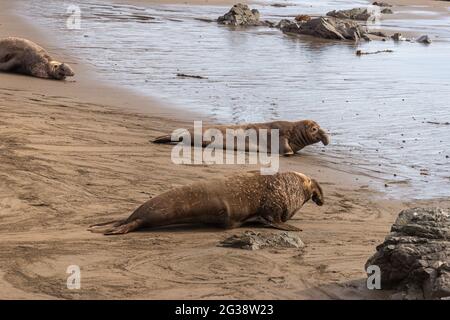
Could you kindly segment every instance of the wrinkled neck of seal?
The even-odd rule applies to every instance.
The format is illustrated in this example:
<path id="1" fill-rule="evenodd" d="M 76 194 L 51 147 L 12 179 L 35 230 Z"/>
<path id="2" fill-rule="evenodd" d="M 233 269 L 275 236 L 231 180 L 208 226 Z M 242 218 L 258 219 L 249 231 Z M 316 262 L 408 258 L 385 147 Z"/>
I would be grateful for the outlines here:
<path id="1" fill-rule="evenodd" d="M 302 149 L 307 146 L 314 143 L 314 142 L 311 141 L 311 137 L 309 135 L 307 131 L 307 126 L 303 123 L 299 123 L 294 127 L 292 131 L 292 135 L 293 137 L 292 142 L 299 150 Z"/>

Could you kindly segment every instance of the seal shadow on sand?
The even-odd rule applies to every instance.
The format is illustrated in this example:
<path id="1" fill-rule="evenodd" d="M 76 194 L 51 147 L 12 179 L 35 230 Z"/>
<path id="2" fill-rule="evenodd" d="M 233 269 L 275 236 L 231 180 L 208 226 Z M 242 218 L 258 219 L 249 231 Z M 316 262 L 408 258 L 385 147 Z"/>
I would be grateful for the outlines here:
<path id="1" fill-rule="evenodd" d="M 240 227 L 224 229 L 223 227 L 206 224 L 199 223 L 195 223 L 175 224 L 166 226 L 156 227 L 147 227 L 140 229 L 136 230 L 137 233 L 150 233 L 155 232 L 162 233 L 185 232 L 199 233 L 200 232 L 204 233 L 215 232 L 222 232 L 224 233 L 231 230 L 237 231 L 239 230 L 243 230 L 247 228 L 255 229 L 255 228 L 263 230 L 264 229 L 269 229 L 275 231 L 281 231 L 259 222 L 255 221 L 249 221 L 240 226 Z"/>

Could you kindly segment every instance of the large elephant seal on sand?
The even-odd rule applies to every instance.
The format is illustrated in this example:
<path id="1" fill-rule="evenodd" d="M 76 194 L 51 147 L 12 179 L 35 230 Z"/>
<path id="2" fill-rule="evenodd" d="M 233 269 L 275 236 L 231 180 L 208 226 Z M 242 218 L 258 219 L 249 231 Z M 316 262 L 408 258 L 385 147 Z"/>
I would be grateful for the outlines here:
<path id="1" fill-rule="evenodd" d="M 270 134 L 272 129 L 279 130 L 279 154 L 286 156 L 294 155 L 297 152 L 307 146 L 321 141 L 324 145 L 328 145 L 330 141 L 329 135 L 315 122 L 311 120 L 304 120 L 295 122 L 285 121 L 277 121 L 265 123 L 234 125 L 208 126 L 202 128 L 203 134 L 210 129 L 216 129 L 223 133 L 223 139 L 222 144 L 225 149 L 226 145 L 226 129 L 237 130 L 254 130 L 259 133 L 262 128 L 268 130 L 267 145 L 267 150 L 271 150 L 270 142 L 271 142 Z M 171 141 L 171 135 L 164 135 L 153 140 L 154 143 L 172 143 L 182 141 L 181 137 L 179 141 Z M 212 142 L 203 137 L 202 146 L 205 147 Z M 194 145 L 194 130 L 189 130 L 191 137 L 191 144 Z M 246 138 L 245 151 L 249 151 L 250 149 L 248 142 Z M 259 151 L 259 147 L 257 145 L 253 151 Z M 234 143 L 235 151 L 239 147 Z"/>
<path id="2" fill-rule="evenodd" d="M 139 207 L 126 219 L 91 226 L 88 230 L 108 235 L 123 234 L 145 227 L 156 227 L 176 224 L 193 223 L 202 223 L 216 225 L 220 227 L 229 228 L 237 227 L 246 222 L 255 221 L 283 230 L 300 231 L 297 227 L 284 223 L 301 209 L 304 204 L 311 199 L 319 206 L 323 205 L 323 192 L 317 181 L 297 172 L 278 173 L 274 175 L 261 175 L 258 171 L 245 173 L 234 175 L 224 179 L 216 179 L 206 182 L 200 182 L 174 189 L 157 196 L 151 199 Z"/>
<path id="3" fill-rule="evenodd" d="M 56 61 L 48 54 L 46 50 L 31 41 L 25 39 L 13 37 L 7 37 L 9 38 L 0 39 L 0 71 L 13 72 L 29 75 L 41 78 L 63 80 L 67 77 L 74 76 L 74 72 L 69 65 Z"/>

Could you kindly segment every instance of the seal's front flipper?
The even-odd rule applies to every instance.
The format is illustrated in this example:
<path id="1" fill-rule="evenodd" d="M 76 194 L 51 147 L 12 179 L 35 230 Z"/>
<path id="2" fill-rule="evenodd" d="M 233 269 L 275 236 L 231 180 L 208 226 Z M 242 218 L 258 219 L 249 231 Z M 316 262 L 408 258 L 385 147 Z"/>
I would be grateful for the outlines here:
<path id="1" fill-rule="evenodd" d="M 280 144 L 279 146 L 280 150 L 279 150 L 281 155 L 286 156 L 290 156 L 294 155 L 294 152 L 290 146 L 287 138 L 283 137 L 280 137 Z"/>
<path id="2" fill-rule="evenodd" d="M 303 230 L 289 224 L 281 222 L 266 222 L 267 225 L 280 230 L 289 231 L 303 231 Z"/>

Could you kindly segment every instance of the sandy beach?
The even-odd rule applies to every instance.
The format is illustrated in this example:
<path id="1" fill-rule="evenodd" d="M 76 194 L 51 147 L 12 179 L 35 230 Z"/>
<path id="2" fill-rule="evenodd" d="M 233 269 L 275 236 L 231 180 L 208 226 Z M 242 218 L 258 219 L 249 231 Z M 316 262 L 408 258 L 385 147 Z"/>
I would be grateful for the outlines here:
<path id="1" fill-rule="evenodd" d="M 304 230 L 299 234 L 307 246 L 302 250 L 294 249 L 249 251 L 217 247 L 218 243 L 229 236 L 248 230 L 261 230 L 255 227 L 224 230 L 198 226 L 184 226 L 138 232 L 112 238 L 86 231 L 90 224 L 126 217 L 139 205 L 150 198 L 171 188 L 255 168 L 251 166 L 176 165 L 170 162 L 170 146 L 150 144 L 149 140 L 178 128 L 190 126 L 200 115 L 178 110 L 157 100 L 99 81 L 94 71 L 54 42 L 50 31 L 44 33 L 10 12 L 10 1 L 0 1 L 0 37 L 13 35 L 27 38 L 39 43 L 60 59 L 70 62 L 77 70 L 76 78 L 63 82 L 37 79 L 13 74 L 0 74 L 0 231 L 0 299 L 348 299 L 385 298 L 390 292 L 374 292 L 366 289 L 364 264 L 383 240 L 400 210 L 420 206 L 450 207 L 450 199 L 411 200 L 407 198 L 391 199 L 388 187 L 384 194 L 372 186 L 386 183 L 340 162 L 321 159 L 320 153 L 305 152 L 293 157 L 281 159 L 281 169 L 302 172 L 320 181 L 324 188 L 326 203 L 322 208 L 308 203 L 290 223 Z M 81 290 L 68 290 L 66 286 L 68 265 L 80 265 L 82 275 Z M 212 1 L 193 0 L 188 3 L 212 5 Z M 137 3 L 144 2 L 136 0 L 119 2 Z M 218 0 L 221 5 L 233 2 Z M 412 2 L 392 1 L 407 5 Z"/>

